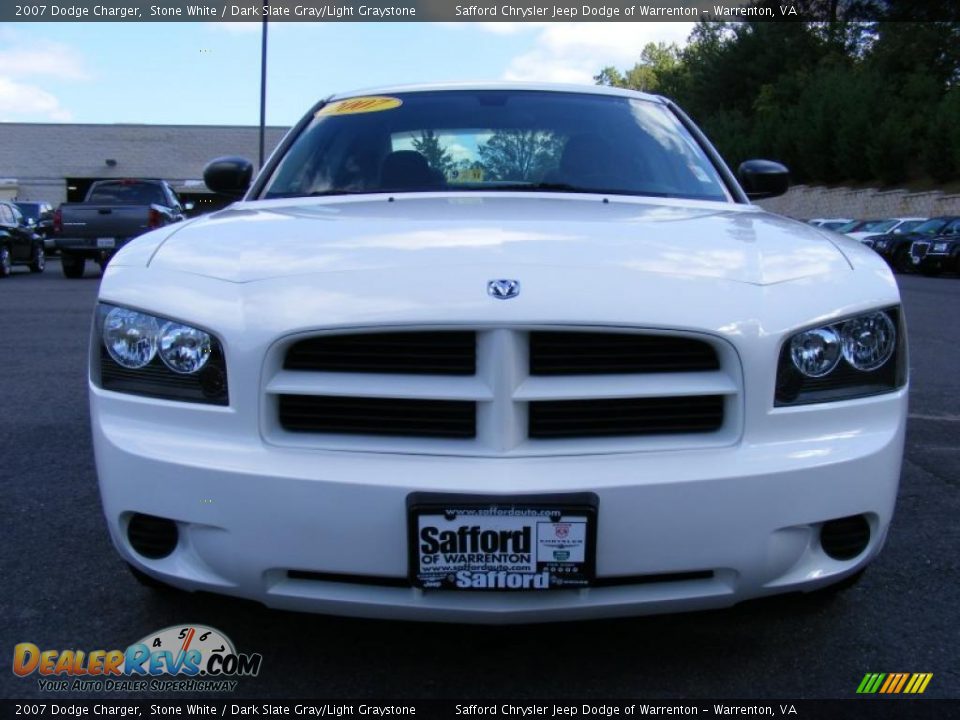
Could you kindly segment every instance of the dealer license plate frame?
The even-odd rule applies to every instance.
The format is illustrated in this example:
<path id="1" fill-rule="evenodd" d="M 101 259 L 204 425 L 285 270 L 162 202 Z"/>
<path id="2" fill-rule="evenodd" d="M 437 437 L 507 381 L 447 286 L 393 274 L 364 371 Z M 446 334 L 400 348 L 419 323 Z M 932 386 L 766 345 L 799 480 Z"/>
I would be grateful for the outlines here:
<path id="1" fill-rule="evenodd" d="M 407 496 L 409 580 L 412 586 L 427 591 L 481 592 L 486 591 L 525 592 L 590 588 L 596 576 L 596 543 L 599 518 L 599 498 L 591 492 L 523 495 L 515 496 L 417 492 Z M 483 563 L 450 563 L 438 568 L 421 564 L 423 555 L 441 555 L 421 552 L 421 529 L 428 526 L 453 530 L 452 524 L 470 517 L 470 526 L 476 525 L 482 533 L 484 519 L 489 521 L 486 527 L 497 532 L 530 526 L 531 556 L 526 572 L 505 571 L 506 575 L 491 577 L 500 573 L 502 566 L 492 567 Z M 503 586 L 518 581 L 505 576 L 532 574 L 540 578 L 520 581 L 528 584 L 517 587 Z M 471 585 L 463 587 L 464 579 L 456 568 L 470 573 Z M 420 520 L 433 518 L 436 523 L 423 527 Z M 475 578 L 476 572 L 485 575 L 481 581 Z M 560 559 L 565 551 L 568 556 L 566 560 Z M 456 510 L 469 512 L 457 514 Z"/>

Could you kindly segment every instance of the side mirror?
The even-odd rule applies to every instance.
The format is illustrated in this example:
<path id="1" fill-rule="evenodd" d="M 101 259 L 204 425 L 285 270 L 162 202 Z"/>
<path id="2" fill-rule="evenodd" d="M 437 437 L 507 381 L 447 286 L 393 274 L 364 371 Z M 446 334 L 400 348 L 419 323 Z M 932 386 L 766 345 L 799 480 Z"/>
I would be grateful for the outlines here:
<path id="1" fill-rule="evenodd" d="M 31 227 L 35 226 L 37 223 L 35 219 L 33 218 L 27 218 L 25 222 L 26 226 Z"/>
<path id="2" fill-rule="evenodd" d="M 222 157 L 214 160 L 205 167 L 203 175 L 204 183 L 212 192 L 233 197 L 240 197 L 244 195 L 252 182 L 253 174 L 253 165 L 249 160 L 239 157 Z"/>
<path id="3" fill-rule="evenodd" d="M 767 160 L 755 159 L 743 162 L 739 167 L 738 174 L 747 196 L 752 200 L 774 197 L 784 194 L 789 189 L 789 170 L 782 164 Z"/>

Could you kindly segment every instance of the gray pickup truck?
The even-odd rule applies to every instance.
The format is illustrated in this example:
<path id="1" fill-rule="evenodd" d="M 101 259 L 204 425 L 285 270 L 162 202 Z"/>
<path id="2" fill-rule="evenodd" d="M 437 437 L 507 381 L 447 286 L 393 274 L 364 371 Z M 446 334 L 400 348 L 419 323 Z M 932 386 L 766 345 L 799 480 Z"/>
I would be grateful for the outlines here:
<path id="1" fill-rule="evenodd" d="M 184 208 L 177 195 L 166 181 L 153 179 L 119 179 L 95 181 L 91 186 L 83 203 L 63 203 L 55 212 L 53 221 L 54 245 L 61 253 L 63 274 L 69 278 L 78 278 L 83 275 L 86 259 L 95 260 L 103 268 L 115 252 L 133 238 L 150 230 L 185 219 Z"/>

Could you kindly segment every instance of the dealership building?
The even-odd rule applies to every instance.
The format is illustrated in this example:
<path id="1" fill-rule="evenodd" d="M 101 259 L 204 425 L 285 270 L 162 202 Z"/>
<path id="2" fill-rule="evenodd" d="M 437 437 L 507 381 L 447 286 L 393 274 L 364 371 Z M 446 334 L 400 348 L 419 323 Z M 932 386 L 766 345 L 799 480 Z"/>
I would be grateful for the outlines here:
<path id="1" fill-rule="evenodd" d="M 259 127 L 253 126 L 107 124 L 56 124 L 0 123 L 0 199 L 47 201 L 54 205 L 82 200 L 90 184 L 95 180 L 117 178 L 160 178 L 170 182 L 184 201 L 194 203 L 198 212 L 215 209 L 229 200 L 212 195 L 202 183 L 203 168 L 212 158 L 229 155 L 246 157 L 256 163 L 259 152 Z M 265 134 L 265 154 L 269 155 L 288 129 L 283 127 L 267 127 Z"/>

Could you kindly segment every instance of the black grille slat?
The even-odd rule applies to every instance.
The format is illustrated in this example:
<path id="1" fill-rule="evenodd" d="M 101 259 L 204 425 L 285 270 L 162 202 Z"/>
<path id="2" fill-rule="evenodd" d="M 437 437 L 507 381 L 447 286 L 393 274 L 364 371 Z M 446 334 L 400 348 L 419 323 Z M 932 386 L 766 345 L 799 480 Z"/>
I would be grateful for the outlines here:
<path id="1" fill-rule="evenodd" d="M 476 334 L 471 331 L 426 331 L 420 332 L 375 333 L 320 336 L 299 341 L 288 349 L 284 364 L 284 369 L 335 372 L 406 374 L 474 375 L 476 371 Z"/>
<path id="2" fill-rule="evenodd" d="M 619 333 L 535 331 L 530 333 L 530 375 L 575 375 L 710 371 L 720 368 L 718 358 L 713 347 L 704 341 L 685 337 Z"/>
<path id="3" fill-rule="evenodd" d="M 320 432 L 324 433 L 457 438 L 474 438 L 476 433 L 475 403 L 468 401 L 392 399 L 324 396 L 279 395 L 279 417 L 281 425 L 287 430 L 295 432 Z"/>
<path id="4" fill-rule="evenodd" d="M 540 401 L 530 403 L 528 427 L 529 437 L 535 439 L 556 439 L 582 437 L 701 433 L 717 431 L 722 426 L 724 402 L 722 395 L 654 398 L 635 398 L 608 400 Z"/>

